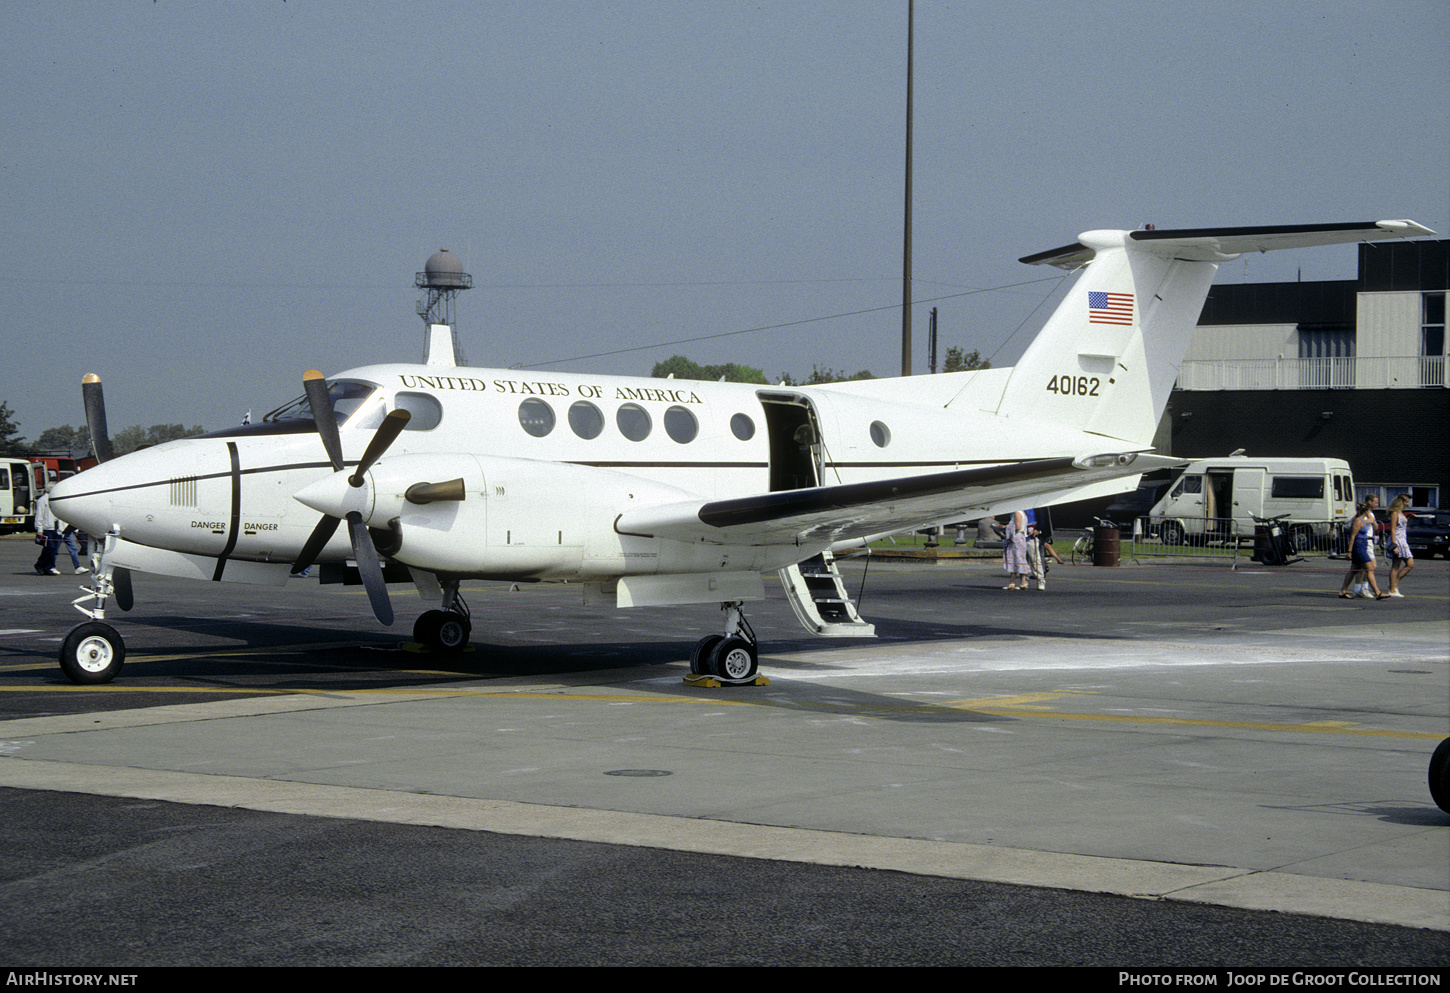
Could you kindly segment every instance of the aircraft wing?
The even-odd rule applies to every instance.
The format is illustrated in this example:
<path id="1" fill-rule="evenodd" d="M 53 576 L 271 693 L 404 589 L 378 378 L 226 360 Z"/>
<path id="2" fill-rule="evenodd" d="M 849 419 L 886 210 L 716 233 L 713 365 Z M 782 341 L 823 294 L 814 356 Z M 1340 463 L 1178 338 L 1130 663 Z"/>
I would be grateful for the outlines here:
<path id="1" fill-rule="evenodd" d="M 722 500 L 665 504 L 626 513 L 615 524 L 617 532 L 724 545 L 826 544 L 886 533 L 913 530 L 943 521 L 981 516 L 988 508 L 1012 503 L 1028 509 L 1043 495 L 1112 479 L 1185 464 L 1182 460 L 1138 453 L 1116 453 L 1073 459 L 1062 457 L 891 479 L 776 492 Z"/>

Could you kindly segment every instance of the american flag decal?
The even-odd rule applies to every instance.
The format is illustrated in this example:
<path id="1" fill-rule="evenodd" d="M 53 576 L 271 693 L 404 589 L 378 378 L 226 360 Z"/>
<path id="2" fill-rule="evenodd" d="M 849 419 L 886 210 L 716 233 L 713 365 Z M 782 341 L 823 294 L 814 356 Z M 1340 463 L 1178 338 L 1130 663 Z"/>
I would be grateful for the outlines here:
<path id="1" fill-rule="evenodd" d="M 1134 318 L 1134 295 L 1130 293 L 1119 293 L 1096 291 L 1088 291 L 1089 323 L 1132 325 Z"/>

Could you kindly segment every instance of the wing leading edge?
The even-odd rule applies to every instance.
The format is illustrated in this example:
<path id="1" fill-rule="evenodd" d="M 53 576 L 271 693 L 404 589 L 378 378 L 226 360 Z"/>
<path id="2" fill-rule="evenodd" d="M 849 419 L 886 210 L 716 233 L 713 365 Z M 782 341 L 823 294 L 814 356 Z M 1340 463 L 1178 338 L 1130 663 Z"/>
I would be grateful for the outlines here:
<path id="1" fill-rule="evenodd" d="M 909 530 L 959 517 L 964 519 L 1005 503 L 1031 506 L 1044 495 L 1161 468 L 1182 466 L 1184 461 L 1139 453 L 1116 453 L 1072 459 L 1056 458 L 867 482 L 775 492 L 725 500 L 672 503 L 625 513 L 615 522 L 617 532 L 723 545 L 820 545 Z"/>

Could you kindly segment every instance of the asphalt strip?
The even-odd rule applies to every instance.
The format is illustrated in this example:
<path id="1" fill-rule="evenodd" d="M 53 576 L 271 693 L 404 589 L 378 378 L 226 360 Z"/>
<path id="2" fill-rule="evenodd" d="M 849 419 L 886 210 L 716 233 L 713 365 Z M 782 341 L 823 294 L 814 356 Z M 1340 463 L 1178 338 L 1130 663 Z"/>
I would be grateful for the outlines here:
<path id="1" fill-rule="evenodd" d="M 240 777 L 23 759 L 10 747 L 0 747 L 0 786 L 444 828 L 898 872 L 1269 911 L 1450 931 L 1450 900 L 1445 892 L 1386 884 L 1225 867 L 1109 858 L 972 844 L 874 836 L 682 817 Z M 29 736 L 370 704 L 376 699 L 339 694 L 256 698 L 97 714 L 58 715 L 5 722 L 6 746 Z"/>

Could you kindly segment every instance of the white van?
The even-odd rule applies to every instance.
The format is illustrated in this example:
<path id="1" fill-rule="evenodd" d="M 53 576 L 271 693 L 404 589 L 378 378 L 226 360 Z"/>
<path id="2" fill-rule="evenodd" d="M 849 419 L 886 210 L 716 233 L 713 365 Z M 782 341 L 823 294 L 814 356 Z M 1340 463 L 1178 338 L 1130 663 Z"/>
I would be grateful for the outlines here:
<path id="1" fill-rule="evenodd" d="M 1251 458 L 1237 454 L 1222 458 L 1192 461 L 1150 512 L 1149 525 L 1165 544 L 1199 543 L 1212 539 L 1226 539 L 1234 534 L 1253 535 L 1254 517 L 1267 518 L 1288 515 L 1284 523 L 1296 550 L 1304 550 L 1334 533 L 1334 524 L 1354 517 L 1354 488 L 1350 466 L 1341 459 L 1284 458 Z"/>
<path id="2" fill-rule="evenodd" d="M 0 458 L 0 534 L 30 530 L 33 522 L 32 491 L 30 480 L 31 465 L 25 458 Z"/>

